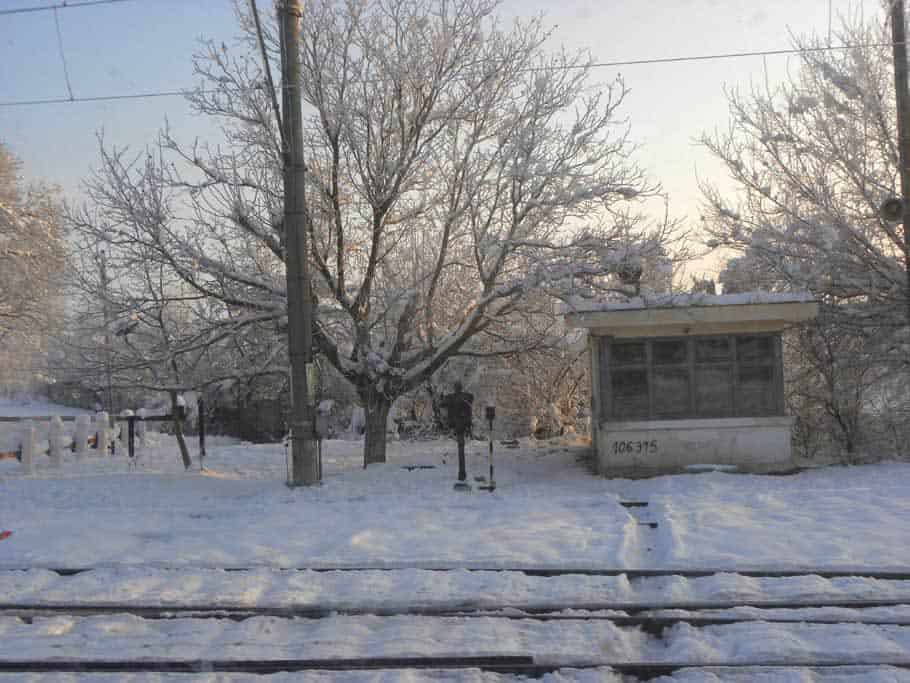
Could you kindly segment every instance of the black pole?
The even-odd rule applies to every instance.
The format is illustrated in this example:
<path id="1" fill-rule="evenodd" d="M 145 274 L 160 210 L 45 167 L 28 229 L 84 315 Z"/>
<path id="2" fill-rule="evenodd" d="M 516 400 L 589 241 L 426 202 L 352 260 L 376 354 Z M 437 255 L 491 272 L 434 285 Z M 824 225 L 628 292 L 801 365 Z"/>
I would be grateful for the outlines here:
<path id="1" fill-rule="evenodd" d="M 490 478 L 491 484 L 494 480 L 493 453 L 493 420 L 490 420 L 490 429 L 489 450 L 489 454 Z"/>
<path id="2" fill-rule="evenodd" d="M 496 485 L 494 476 L 493 453 L 493 427 L 495 416 L 495 406 L 489 405 L 485 407 L 485 415 L 489 423 L 489 481 L 487 486 L 482 488 L 491 492 L 495 491 Z"/>
<path id="3" fill-rule="evenodd" d="M 200 468 L 204 470 L 204 459 L 206 454 L 205 443 L 205 411 L 204 400 L 201 396 L 197 399 L 198 425 L 200 457 Z"/>
<path id="4" fill-rule="evenodd" d="M 135 416 L 131 416 L 127 418 L 128 426 L 128 455 L 131 462 L 133 462 L 135 457 Z"/>
<path id="5" fill-rule="evenodd" d="M 495 488 L 494 468 L 493 459 L 493 419 L 491 418 L 489 422 L 490 426 L 489 451 L 489 468 L 490 472 L 489 477 L 489 490 L 492 492 Z"/>

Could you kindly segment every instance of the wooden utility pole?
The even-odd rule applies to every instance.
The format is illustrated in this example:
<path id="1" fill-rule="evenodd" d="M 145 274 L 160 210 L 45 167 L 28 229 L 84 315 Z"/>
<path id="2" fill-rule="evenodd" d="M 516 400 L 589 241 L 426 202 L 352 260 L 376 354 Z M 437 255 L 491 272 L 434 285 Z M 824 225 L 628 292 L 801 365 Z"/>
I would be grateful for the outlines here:
<path id="1" fill-rule="evenodd" d="M 308 276 L 305 174 L 301 101 L 299 43 L 301 9 L 299 0 L 284 0 L 278 6 L 281 39 L 283 127 L 283 145 L 284 215 L 289 357 L 291 369 L 292 414 L 291 419 L 291 486 L 312 485 L 319 482 L 315 443 L 314 410 L 309 398 L 307 368 L 312 362 L 312 310 Z"/>
<path id="2" fill-rule="evenodd" d="M 899 166 L 901 182 L 902 222 L 904 245 L 904 261 L 907 280 L 905 292 L 908 320 L 910 324 L 910 229 L 910 155 L 910 84 L 908 84 L 908 71 L 904 0 L 891 0 L 891 20 L 898 137 Z"/>

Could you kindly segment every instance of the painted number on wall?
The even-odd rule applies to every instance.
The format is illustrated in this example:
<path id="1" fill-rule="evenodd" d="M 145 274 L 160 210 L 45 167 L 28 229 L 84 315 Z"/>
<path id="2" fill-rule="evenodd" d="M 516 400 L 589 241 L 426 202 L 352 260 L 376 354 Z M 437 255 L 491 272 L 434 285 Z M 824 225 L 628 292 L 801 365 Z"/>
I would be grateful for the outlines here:
<path id="1" fill-rule="evenodd" d="M 651 440 L 649 441 L 616 441 L 612 442 L 614 455 L 636 454 L 655 455 L 658 451 L 658 444 L 657 440 Z"/>

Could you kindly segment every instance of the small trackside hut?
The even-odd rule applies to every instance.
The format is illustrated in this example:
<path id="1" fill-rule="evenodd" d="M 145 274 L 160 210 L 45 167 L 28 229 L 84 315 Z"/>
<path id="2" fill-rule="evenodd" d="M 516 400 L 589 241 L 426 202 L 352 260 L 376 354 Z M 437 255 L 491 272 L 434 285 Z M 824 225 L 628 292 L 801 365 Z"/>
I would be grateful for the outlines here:
<path id="1" fill-rule="evenodd" d="M 817 305 L 808 294 L 755 292 L 726 295 L 688 294 L 636 297 L 626 302 L 574 305 L 565 313 L 567 327 L 587 329 L 591 367 L 592 405 L 591 430 L 601 475 L 638 476 L 677 471 L 701 465 L 729 466 L 744 471 L 778 471 L 792 467 L 791 432 L 793 421 L 785 412 L 781 334 L 787 326 L 816 317 Z"/>

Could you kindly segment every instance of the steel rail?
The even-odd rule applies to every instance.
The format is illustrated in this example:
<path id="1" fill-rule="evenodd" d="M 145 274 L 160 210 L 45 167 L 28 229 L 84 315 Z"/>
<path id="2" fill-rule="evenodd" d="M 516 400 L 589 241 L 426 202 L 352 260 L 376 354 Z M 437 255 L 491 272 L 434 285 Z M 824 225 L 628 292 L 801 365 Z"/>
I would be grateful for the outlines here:
<path id="1" fill-rule="evenodd" d="M 444 670 L 477 669 L 490 672 L 539 676 L 563 670 L 605 668 L 624 675 L 646 680 L 687 670 L 802 669 L 822 670 L 851 668 L 864 669 L 886 667 L 910 670 L 910 658 L 904 659 L 813 661 L 777 661 L 769 660 L 718 662 L 615 662 L 594 660 L 538 662 L 531 656 L 452 656 L 298 659 L 255 659 L 77 660 L 50 659 L 38 660 L 0 660 L 0 673 L 74 672 L 79 673 L 239 673 L 264 674 L 305 671 L 404 670 Z"/>
<path id="2" fill-rule="evenodd" d="M 901 580 L 910 581 L 910 568 L 900 569 L 884 569 L 768 568 L 742 569 L 717 567 L 696 569 L 676 568 L 608 568 L 574 567 L 523 567 L 469 566 L 412 565 L 302 566 L 251 565 L 245 566 L 183 565 L 156 565 L 112 564 L 77 567 L 64 567 L 44 565 L 0 565 L 0 572 L 24 572 L 34 570 L 50 571 L 61 576 L 72 576 L 93 571 L 145 568 L 165 572 L 198 571 L 250 572 L 254 571 L 297 572 L 311 571 L 318 573 L 343 572 L 388 572 L 410 570 L 433 572 L 451 572 L 455 571 L 509 573 L 517 573 L 537 577 L 551 577 L 572 575 L 591 576 L 625 576 L 630 579 L 654 578 L 674 576 L 685 578 L 701 578 L 722 574 L 734 574 L 749 578 L 786 578 L 812 576 L 828 579 L 841 578 L 866 578 L 884 580 Z"/>
<path id="3" fill-rule="evenodd" d="M 902 598 L 873 599 L 759 600 L 730 600 L 674 602 L 585 602 L 550 604 L 485 604 L 474 601 L 465 601 L 442 605 L 357 606 L 342 604 L 272 606 L 214 605 L 144 605 L 117 603 L 0 603 L 0 616 L 35 616 L 48 615 L 89 616 L 125 614 L 154 619 L 229 617 L 234 614 L 239 618 L 268 617 L 320 619 L 332 616 L 376 616 L 469 617 L 548 618 L 584 619 L 587 615 L 565 614 L 569 611 L 585 613 L 613 611 L 626 613 L 628 618 L 651 619 L 642 613 L 672 611 L 702 612 L 747 608 L 767 610 L 830 609 L 865 609 L 910 606 L 910 596 Z M 733 621 L 773 621 L 773 618 L 755 618 L 746 615 Z M 617 618 L 622 615 L 595 615 L 590 618 Z M 793 618 L 794 622 L 817 621 L 810 618 Z M 908 625 L 890 620 L 882 620 L 893 625 Z M 712 617 L 702 619 L 723 620 L 727 617 Z M 679 621 L 689 621 L 687 617 L 673 618 Z"/>
<path id="4" fill-rule="evenodd" d="M 825 625 L 845 625 L 876 627 L 910 627 L 910 619 L 890 618 L 811 617 L 774 615 L 724 616 L 702 616 L 697 614 L 682 616 L 635 616 L 588 614 L 571 615 L 563 614 L 504 613 L 478 611 L 438 614 L 424 614 L 420 612 L 409 612 L 407 616 L 422 618 L 485 618 L 518 621 L 599 621 L 608 622 L 619 628 L 637 628 L 650 635 L 661 636 L 666 629 L 683 624 L 699 629 L 715 626 L 755 623 Z M 167 610 L 102 610 L 74 613 L 70 612 L 35 609 L 4 612 L 0 616 L 17 618 L 30 625 L 35 619 L 64 615 L 82 617 L 127 614 L 150 620 L 193 619 L 219 619 L 237 622 L 259 617 L 267 617 L 287 619 L 322 619 L 331 615 L 294 614 L 287 611 L 249 610 L 198 611 L 194 610 L 179 611 Z"/>

